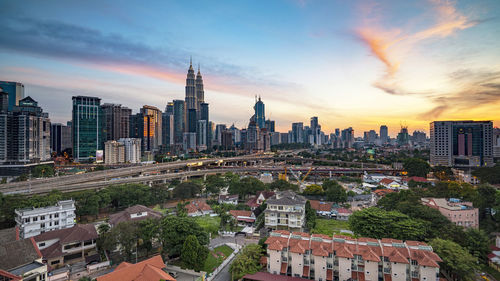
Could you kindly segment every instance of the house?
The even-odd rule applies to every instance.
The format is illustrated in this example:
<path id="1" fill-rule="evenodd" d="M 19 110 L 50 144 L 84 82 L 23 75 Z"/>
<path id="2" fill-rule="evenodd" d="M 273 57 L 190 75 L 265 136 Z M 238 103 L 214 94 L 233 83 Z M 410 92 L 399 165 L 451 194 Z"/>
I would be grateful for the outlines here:
<path id="1" fill-rule="evenodd" d="M 22 281 L 20 280 L 38 281 L 47 280 L 47 265 L 42 262 L 42 256 L 33 238 L 24 239 L 20 237 L 20 232 L 18 228 L 14 228 L 4 229 L 0 230 L 0 280 Z"/>
<path id="2" fill-rule="evenodd" d="M 44 260 L 49 266 L 53 268 L 62 266 L 66 264 L 72 264 L 81 261 L 85 261 L 90 262 L 92 257 L 97 254 L 96 243 L 98 236 L 95 226 L 91 224 L 78 224 L 73 227 L 43 233 L 34 237 L 34 240 L 40 250 Z"/>
<path id="3" fill-rule="evenodd" d="M 495 245 L 490 245 L 491 253 L 487 256 L 488 258 L 488 265 L 498 271 L 500 271 L 500 233 L 491 233 L 495 235 Z"/>
<path id="4" fill-rule="evenodd" d="M 383 178 L 379 183 L 379 185 L 383 186 L 388 189 L 397 189 L 401 188 L 401 184 L 397 181 L 389 178 Z"/>
<path id="5" fill-rule="evenodd" d="M 309 200 L 311 207 L 311 208 L 315 210 L 318 215 L 323 216 L 330 217 L 333 203 L 329 202 L 325 202 L 317 200 Z"/>
<path id="6" fill-rule="evenodd" d="M 447 217 L 449 220 L 458 225 L 467 228 L 469 227 L 478 228 L 479 226 L 478 208 L 474 208 L 472 202 L 467 202 L 454 198 L 449 198 L 448 200 L 444 198 L 420 198 L 423 204 L 432 208 L 439 210 L 443 216 Z"/>
<path id="7" fill-rule="evenodd" d="M 395 190 L 389 189 L 378 189 L 373 192 L 378 198 L 379 198 L 383 197 L 388 194 L 394 192 L 395 192 Z"/>
<path id="8" fill-rule="evenodd" d="M 305 197 L 298 195 L 294 192 L 288 190 L 286 191 L 278 192 L 270 198 L 266 200 L 267 206 L 265 211 L 265 227 L 272 229 L 283 229 L 302 230 L 302 228 L 305 223 L 305 205 L 306 201 Z"/>
<path id="9" fill-rule="evenodd" d="M 218 203 L 221 204 L 228 204 L 237 205 L 238 203 L 238 195 L 219 195 L 218 199 Z"/>
<path id="10" fill-rule="evenodd" d="M 209 205 L 204 201 L 200 200 L 194 200 L 185 206 L 188 216 L 201 216 L 214 213 L 213 212 L 213 211 Z"/>
<path id="11" fill-rule="evenodd" d="M 126 222 L 139 221 L 147 219 L 158 219 L 162 217 L 161 213 L 142 205 L 136 205 L 128 208 L 120 212 L 110 215 L 109 219 L 109 223 L 112 227 L 117 225 L 122 222 Z"/>
<path id="12" fill-rule="evenodd" d="M 248 225 L 252 225 L 255 221 L 256 219 L 254 214 L 252 211 L 240 210 L 230 210 L 229 212 L 237 221 L 239 225 L 247 226 Z"/>
<path id="13" fill-rule="evenodd" d="M 346 201 L 350 204 L 353 209 L 360 209 L 370 207 L 376 205 L 376 196 L 372 193 L 368 194 L 360 194 L 353 196 L 349 196 Z"/>
<path id="14" fill-rule="evenodd" d="M 65 200 L 58 202 L 52 206 L 37 208 L 32 207 L 28 208 L 18 209 L 15 210 L 15 219 L 20 232 L 20 238 L 29 238 L 44 232 L 60 229 L 74 227 L 76 218 L 75 213 L 76 208 L 74 200 Z"/>
<path id="15" fill-rule="evenodd" d="M 175 281 L 175 279 L 164 271 L 166 265 L 160 255 L 158 255 L 151 258 L 135 264 L 132 264 L 127 262 L 123 262 L 113 271 L 107 274 L 97 277 L 97 281 L 141 281 L 160 280 Z"/>
<path id="16" fill-rule="evenodd" d="M 423 242 L 398 240 L 386 238 L 380 240 L 362 237 L 355 239 L 350 237 L 339 235 L 330 236 L 321 234 L 309 234 L 301 232 L 290 232 L 285 230 L 273 231 L 265 242 L 267 246 L 267 272 L 276 275 L 275 279 L 265 278 L 252 279 L 251 275 L 248 280 L 301 280 L 299 279 L 287 279 L 277 278 L 278 275 L 317 280 L 338 280 L 342 281 L 353 280 L 381 280 L 388 281 L 413 280 L 428 281 L 435 280 L 439 273 L 439 263 L 443 261 L 434 253 L 432 247 Z"/>
<path id="17" fill-rule="evenodd" d="M 341 220 L 346 221 L 349 219 L 350 215 L 352 215 L 352 211 L 348 209 L 344 208 L 337 208 L 332 210 L 332 216 L 336 218 L 337 220 Z"/>
<path id="18" fill-rule="evenodd" d="M 253 210 L 254 210 L 258 207 L 266 200 L 275 195 L 275 192 L 269 191 L 258 191 L 255 197 L 249 199 L 246 204 Z"/>

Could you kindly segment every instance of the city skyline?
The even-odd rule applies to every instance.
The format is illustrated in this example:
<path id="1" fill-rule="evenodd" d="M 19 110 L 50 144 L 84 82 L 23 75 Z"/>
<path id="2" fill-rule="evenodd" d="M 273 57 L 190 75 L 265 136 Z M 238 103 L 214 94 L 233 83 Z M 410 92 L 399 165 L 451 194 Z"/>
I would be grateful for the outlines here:
<path id="1" fill-rule="evenodd" d="M 71 120 L 71 96 L 86 95 L 101 97 L 104 103 L 118 103 L 133 109 L 134 114 L 145 104 L 163 109 L 170 100 L 184 98 L 185 75 L 191 54 L 194 68 L 200 63 L 205 82 L 205 101 L 211 104 L 211 118 L 214 122 L 245 127 L 252 110 L 254 96 L 259 94 L 266 105 L 266 117 L 276 121 L 277 131 L 286 132 L 291 129 L 293 121 L 307 123 L 311 116 L 318 116 L 323 130 L 327 133 L 353 126 L 357 137 L 384 124 L 388 126 L 390 135 L 395 136 L 403 122 L 413 130 L 428 131 L 431 120 L 493 120 L 495 126 L 499 126 L 500 78 L 499 52 L 495 50 L 500 36 L 499 20 L 494 12 L 500 3 L 493 1 L 460 1 L 456 2 L 432 0 L 407 3 L 385 2 L 332 2 L 290 1 L 267 3 L 199 3 L 200 12 L 176 2 L 150 4 L 156 9 L 141 9 L 130 1 L 120 6 L 99 5 L 100 9 L 94 10 L 97 2 L 73 3 L 48 3 L 7 1 L 0 13 L 0 24 L 9 36 L 0 43 L 1 78 L 25 84 L 25 95 L 33 97 L 50 116 L 53 123 Z"/>

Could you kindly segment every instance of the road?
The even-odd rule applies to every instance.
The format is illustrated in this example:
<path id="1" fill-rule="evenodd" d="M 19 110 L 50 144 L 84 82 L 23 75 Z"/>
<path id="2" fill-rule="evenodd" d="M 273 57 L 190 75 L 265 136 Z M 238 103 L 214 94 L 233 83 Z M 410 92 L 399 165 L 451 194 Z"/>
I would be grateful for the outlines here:
<path id="1" fill-rule="evenodd" d="M 219 237 L 215 238 L 210 241 L 210 247 L 214 247 L 225 243 L 236 243 L 239 245 L 257 244 L 259 240 L 260 239 L 245 239 L 247 238 L 240 236 L 236 236 L 238 237 Z M 231 263 L 230 261 L 217 275 L 213 280 L 214 281 L 224 281 L 231 280 L 231 275 L 229 271 Z"/>

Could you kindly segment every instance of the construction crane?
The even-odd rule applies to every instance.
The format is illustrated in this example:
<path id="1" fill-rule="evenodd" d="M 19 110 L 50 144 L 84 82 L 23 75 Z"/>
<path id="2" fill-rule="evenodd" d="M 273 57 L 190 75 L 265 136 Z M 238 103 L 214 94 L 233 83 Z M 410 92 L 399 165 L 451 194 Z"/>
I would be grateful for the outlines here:
<path id="1" fill-rule="evenodd" d="M 310 173 L 313 169 L 312 165 L 306 174 L 299 183 L 299 186 L 302 185 L 302 184 L 306 179 Z"/>

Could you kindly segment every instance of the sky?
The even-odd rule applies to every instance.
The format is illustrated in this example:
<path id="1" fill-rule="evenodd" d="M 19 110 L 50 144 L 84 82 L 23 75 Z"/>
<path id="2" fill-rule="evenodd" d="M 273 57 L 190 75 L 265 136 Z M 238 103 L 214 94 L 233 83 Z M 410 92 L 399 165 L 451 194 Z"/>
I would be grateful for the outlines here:
<path id="1" fill-rule="evenodd" d="M 168 101 L 184 98 L 185 81 L 191 55 L 195 69 L 199 65 L 204 79 L 205 99 L 210 105 L 210 118 L 212 122 L 246 127 L 253 112 L 254 97 L 260 95 L 266 106 L 266 117 L 276 121 L 277 131 L 288 132 L 293 121 L 308 124 L 311 116 L 318 116 L 324 132 L 330 133 L 337 128 L 353 127 L 357 136 L 386 123 L 391 135 L 395 135 L 403 124 L 413 130 L 427 131 L 432 120 L 493 120 L 495 127 L 500 125 L 500 0 L 449 1 L 445 0 L 385 1 L 360 0 L 314 1 L 310 0 L 234 1 L 107 1 L 98 0 L 72 1 L 3 0 L 0 4 L 0 80 L 22 82 L 25 86 L 25 96 L 32 96 L 50 116 L 52 122 L 65 122 L 71 119 L 71 97 L 77 95 L 99 96 L 103 103 L 118 103 L 137 111 L 144 105 L 152 105 L 164 110 Z"/>

